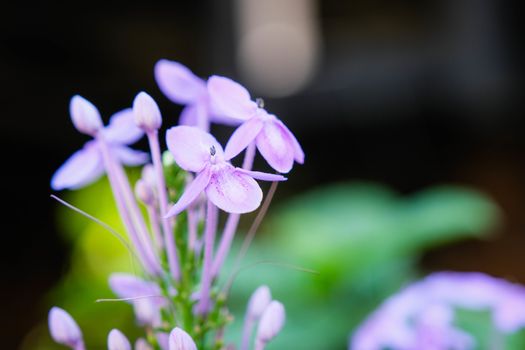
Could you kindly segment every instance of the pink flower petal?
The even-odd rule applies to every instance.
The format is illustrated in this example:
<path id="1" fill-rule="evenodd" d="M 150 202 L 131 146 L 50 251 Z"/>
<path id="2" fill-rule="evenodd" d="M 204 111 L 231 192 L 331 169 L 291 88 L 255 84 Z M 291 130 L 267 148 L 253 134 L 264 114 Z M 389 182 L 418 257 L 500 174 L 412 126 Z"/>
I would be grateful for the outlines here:
<path id="1" fill-rule="evenodd" d="M 126 146 L 114 146 L 110 148 L 119 162 L 125 165 L 132 166 L 136 166 L 144 164 L 149 161 L 149 155 L 145 152 L 134 150 Z"/>
<path id="2" fill-rule="evenodd" d="M 256 181 L 251 177 L 238 171 L 230 165 L 214 173 L 211 178 L 209 185 L 206 188 L 206 193 L 208 197 L 216 206 L 225 211 L 231 213 L 236 213 L 240 214 L 250 212 L 258 208 L 262 199 L 262 192 Z"/>
<path id="3" fill-rule="evenodd" d="M 252 171 L 240 168 L 236 168 L 237 171 L 241 173 L 245 174 L 255 179 L 266 181 L 285 181 L 288 179 L 287 178 L 281 175 L 275 174 L 271 174 L 263 172 L 256 171 Z"/>
<path id="4" fill-rule="evenodd" d="M 206 105 L 202 103 L 197 103 L 195 104 L 186 106 L 181 113 L 179 120 L 179 125 L 193 126 L 197 127 L 202 130 L 207 131 L 209 128 L 208 113 Z"/>
<path id="5" fill-rule="evenodd" d="M 134 120 L 133 110 L 131 108 L 127 108 L 112 115 L 108 126 L 104 130 L 105 139 L 110 143 L 126 144 L 127 145 L 135 143 L 144 135 L 144 131 L 137 126 Z"/>
<path id="6" fill-rule="evenodd" d="M 280 126 L 283 131 L 288 137 L 293 147 L 294 153 L 294 158 L 297 163 L 302 164 L 304 163 L 304 152 L 302 148 L 294 135 L 285 125 L 282 121 L 276 119 L 276 123 Z"/>
<path id="7" fill-rule="evenodd" d="M 211 103 L 212 110 L 214 115 L 223 116 L 240 120 L 245 120 L 251 118 L 254 114 L 257 108 L 256 102 L 251 101 L 249 92 L 241 85 L 228 78 L 219 76 L 213 76 L 209 78 L 207 85 Z"/>
<path id="8" fill-rule="evenodd" d="M 261 154 L 272 168 L 281 173 L 287 173 L 292 169 L 294 161 L 294 151 L 292 142 L 286 133 L 278 124 L 273 121 L 265 123 L 264 127 L 258 135 L 256 141 L 257 148 Z"/>
<path id="9" fill-rule="evenodd" d="M 223 157 L 223 151 L 222 147 L 213 136 L 195 127 L 185 126 L 177 126 L 169 129 L 166 134 L 166 142 L 169 150 L 172 154 L 177 164 L 182 168 L 188 171 L 197 172 L 201 171 L 210 159 L 210 150 L 213 146 L 218 157 Z"/>
<path id="10" fill-rule="evenodd" d="M 166 215 L 166 218 L 173 216 L 178 214 L 187 208 L 192 202 L 196 200 L 199 195 L 206 187 L 209 184 L 211 176 L 211 172 L 209 168 L 205 168 L 202 172 L 200 172 L 192 182 L 186 187 L 184 192 L 176 204 L 172 206 Z"/>
<path id="11" fill-rule="evenodd" d="M 177 62 L 163 59 L 157 62 L 154 69 L 155 78 L 162 92 L 172 101 L 181 104 L 189 104 L 196 101 L 200 97 L 206 93 L 206 84 L 202 79 L 196 76 L 185 66 Z"/>
<path id="12" fill-rule="evenodd" d="M 234 131 L 227 144 L 225 150 L 225 159 L 229 160 L 233 158 L 243 151 L 257 136 L 263 127 L 263 123 L 260 119 L 256 118 L 252 118 L 244 123 Z"/>
<path id="13" fill-rule="evenodd" d="M 95 141 L 90 141 L 80 150 L 74 153 L 54 174 L 51 181 L 51 186 L 54 190 L 71 189 L 75 189 L 83 187 L 95 181 L 104 174 L 104 167 L 101 154 Z"/>

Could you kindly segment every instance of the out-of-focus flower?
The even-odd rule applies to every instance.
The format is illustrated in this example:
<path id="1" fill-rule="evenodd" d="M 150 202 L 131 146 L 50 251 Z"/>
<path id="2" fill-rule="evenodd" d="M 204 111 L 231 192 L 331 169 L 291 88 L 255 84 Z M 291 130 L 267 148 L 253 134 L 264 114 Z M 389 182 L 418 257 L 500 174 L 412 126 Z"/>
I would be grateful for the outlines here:
<path id="1" fill-rule="evenodd" d="M 169 336 L 169 350 L 197 350 L 196 344 L 193 340 L 190 335 L 180 328 L 176 327 L 171 332 Z"/>
<path id="2" fill-rule="evenodd" d="M 160 128 L 162 124 L 162 119 L 160 111 L 158 106 L 151 96 L 144 92 L 140 92 L 135 98 L 133 102 L 133 111 L 136 125 L 140 128 L 146 132 L 150 132 L 156 130 Z"/>
<path id="3" fill-rule="evenodd" d="M 167 217 L 178 214 L 185 209 L 204 191 L 211 202 L 224 211 L 232 213 L 245 213 L 255 210 L 260 204 L 262 197 L 262 192 L 255 179 L 270 181 L 281 181 L 286 180 L 283 176 L 247 170 L 235 167 L 225 160 L 222 147 L 213 136 L 195 127 L 179 126 L 168 129 L 166 139 L 168 148 L 179 166 L 188 171 L 196 172 L 197 176 L 188 186 L 178 201 L 168 212 Z"/>
<path id="4" fill-rule="evenodd" d="M 296 138 L 286 126 L 274 115 L 268 113 L 263 107 L 262 100 L 252 101 L 249 93 L 244 87 L 230 79 L 218 76 L 211 76 L 208 82 L 208 89 L 212 105 L 218 113 L 241 121 L 242 125 L 237 128 L 230 139 L 225 150 L 225 157 L 227 161 L 239 154 L 254 141 L 258 150 L 272 168 L 281 173 L 287 173 L 292 169 L 294 161 L 301 164 L 304 162 L 304 153 Z"/>
<path id="5" fill-rule="evenodd" d="M 257 288 L 250 298 L 248 304 L 246 312 L 240 350 L 246 350 L 249 348 L 249 344 L 252 333 L 252 329 L 255 322 L 257 322 L 272 300 L 270 289 L 265 285 L 264 285 Z"/>
<path id="6" fill-rule="evenodd" d="M 178 62 L 163 59 L 157 62 L 154 69 L 155 77 L 161 91 L 173 102 L 186 106 L 183 110 L 180 116 L 179 125 L 195 126 L 205 131 L 208 131 L 210 122 L 213 122 L 230 125 L 236 125 L 240 122 L 234 119 L 214 113 L 210 105 L 208 92 L 206 86 L 206 82 L 192 73 L 190 69 Z"/>
<path id="7" fill-rule="evenodd" d="M 153 348 L 146 340 L 142 338 L 138 338 L 135 343 L 134 348 L 136 350 L 153 350 Z"/>
<path id="8" fill-rule="evenodd" d="M 126 109 L 113 115 L 108 126 L 104 128 L 93 120 L 100 119 L 99 113 L 95 106 L 85 99 L 79 96 L 74 96 L 70 103 L 70 113 L 77 129 L 92 136 L 102 132 L 113 156 L 124 165 L 134 166 L 146 163 L 149 157 L 146 153 L 134 150 L 126 146 L 139 140 L 145 133 L 135 125 L 132 109 Z M 86 143 L 81 150 L 74 153 L 54 174 L 51 181 L 51 186 L 54 190 L 71 189 L 77 189 L 85 186 L 97 180 L 105 171 L 102 153 L 97 138 Z"/>
<path id="9" fill-rule="evenodd" d="M 131 345 L 129 341 L 125 335 L 120 331 L 118 329 L 115 329 L 111 330 L 108 336 L 108 350 L 131 350 Z"/>
<path id="10" fill-rule="evenodd" d="M 262 315 L 259 324 L 255 341 L 255 350 L 262 350 L 267 344 L 270 341 L 280 332 L 284 325 L 285 321 L 285 310 L 283 304 L 279 302 L 274 300 L 267 306 Z"/>
<path id="11" fill-rule="evenodd" d="M 491 310 L 494 326 L 504 334 L 511 333 L 525 326 L 525 287 L 480 273 L 463 273 L 443 272 L 433 274 L 422 280 L 407 287 L 397 294 L 387 299 L 354 333 L 349 348 L 353 350 L 378 350 L 387 347 L 396 350 L 431 349 L 436 350 L 459 349 L 472 349 L 475 344 L 474 339 L 468 334 L 454 325 L 454 308 L 474 310 Z"/>
<path id="12" fill-rule="evenodd" d="M 81 330 L 73 318 L 64 310 L 58 307 L 52 307 L 49 313 L 48 322 L 51 336 L 55 342 L 69 347 L 74 350 L 84 350 L 84 345 Z"/>

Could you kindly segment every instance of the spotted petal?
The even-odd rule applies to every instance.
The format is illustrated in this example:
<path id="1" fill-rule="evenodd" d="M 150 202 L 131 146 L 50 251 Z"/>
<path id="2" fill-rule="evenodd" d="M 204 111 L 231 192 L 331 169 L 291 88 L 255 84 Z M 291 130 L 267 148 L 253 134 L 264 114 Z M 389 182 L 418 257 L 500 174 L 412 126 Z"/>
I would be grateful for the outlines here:
<path id="1" fill-rule="evenodd" d="M 184 192 L 176 204 L 172 206 L 166 215 L 166 217 L 170 217 L 178 214 L 187 208 L 199 195 L 203 191 L 210 182 L 211 172 L 208 167 L 201 171 L 192 182 L 186 187 Z"/>
<path id="2" fill-rule="evenodd" d="M 131 108 L 127 108 L 112 115 L 108 126 L 104 130 L 105 139 L 110 143 L 124 144 L 127 145 L 135 143 L 144 135 L 144 131 L 137 126 L 134 119 L 133 111 Z"/>
<path id="3" fill-rule="evenodd" d="M 208 197 L 216 206 L 225 211 L 231 213 L 236 213 L 240 214 L 250 212 L 258 208 L 262 199 L 262 192 L 256 181 L 250 176 L 238 171 L 232 166 L 228 166 L 213 174 L 209 184 L 206 188 L 206 193 Z"/>
<path id="4" fill-rule="evenodd" d="M 51 181 L 51 186 L 54 190 L 71 189 L 77 189 L 85 186 L 95 181 L 104 174 L 104 167 L 100 151 L 95 141 L 89 141 L 82 149 L 74 153 L 54 174 Z"/>
<path id="5" fill-rule="evenodd" d="M 293 142 L 285 131 L 274 121 L 265 122 L 265 125 L 257 137 L 256 142 L 258 150 L 272 168 L 282 173 L 288 173 L 292 168 L 294 160 L 294 149 Z"/>
<path id="6" fill-rule="evenodd" d="M 213 76 L 209 78 L 207 85 L 211 103 L 213 114 L 215 114 L 240 120 L 245 120 L 250 118 L 254 115 L 257 108 L 257 105 L 252 101 L 248 92 L 243 86 L 228 78 L 219 76 Z"/>
<path id="7" fill-rule="evenodd" d="M 238 127 L 235 131 L 230 138 L 226 146 L 225 151 L 225 159 L 229 160 L 233 158 L 243 151 L 257 136 L 263 127 L 263 122 L 258 118 L 253 118 L 243 123 L 240 127 Z"/>
<path id="8" fill-rule="evenodd" d="M 200 97 L 206 94 L 206 84 L 202 79 L 196 76 L 187 67 L 177 62 L 163 59 L 158 61 L 154 69 L 155 78 L 162 92 L 172 101 L 181 104 L 190 104 L 194 102 Z"/>
<path id="9" fill-rule="evenodd" d="M 212 146 L 215 150 L 215 154 L 220 158 L 223 158 L 223 151 L 222 147 L 213 136 L 195 127 L 185 126 L 179 126 L 168 129 L 166 136 L 166 142 L 169 150 L 173 156 L 177 164 L 182 168 L 188 171 L 197 172 L 201 171 L 210 159 L 210 153 Z"/>

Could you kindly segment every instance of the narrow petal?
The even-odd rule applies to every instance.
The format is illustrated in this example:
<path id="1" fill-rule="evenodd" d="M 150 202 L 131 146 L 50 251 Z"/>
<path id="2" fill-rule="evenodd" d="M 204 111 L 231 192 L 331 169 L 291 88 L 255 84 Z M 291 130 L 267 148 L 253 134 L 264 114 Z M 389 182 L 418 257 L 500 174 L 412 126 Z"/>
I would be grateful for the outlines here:
<path id="1" fill-rule="evenodd" d="M 197 350 L 196 344 L 189 334 L 180 328 L 176 326 L 172 331 L 169 336 L 169 350 Z"/>
<path id="2" fill-rule="evenodd" d="M 195 104 L 186 106 L 181 113 L 179 120 L 179 125 L 193 126 L 207 132 L 209 129 L 208 111 L 204 103 L 197 103 Z"/>
<path id="3" fill-rule="evenodd" d="M 208 197 L 216 206 L 225 211 L 231 213 L 236 213 L 240 214 L 250 212 L 258 208 L 262 199 L 262 192 L 256 181 L 251 177 L 238 171 L 230 165 L 217 172 L 212 175 L 210 182 L 206 189 L 206 193 Z"/>
<path id="4" fill-rule="evenodd" d="M 262 172 L 256 171 L 252 171 L 240 168 L 236 168 L 236 171 L 247 175 L 255 179 L 274 182 L 275 181 L 285 181 L 288 179 L 287 178 L 281 175 Z"/>
<path id="5" fill-rule="evenodd" d="M 128 145 L 136 142 L 144 136 L 144 131 L 137 126 L 134 119 L 133 109 L 127 108 L 112 115 L 108 126 L 104 130 L 105 139 L 110 143 L 124 144 Z"/>
<path id="6" fill-rule="evenodd" d="M 113 273 L 109 279 L 109 284 L 110 288 L 118 297 L 123 299 L 150 296 L 161 296 L 162 292 L 159 286 L 153 282 L 146 281 L 130 274 L 120 273 Z M 153 298 L 157 304 L 165 304 L 165 300 L 163 296 L 157 298 Z M 132 299 L 127 302 L 132 303 Z"/>
<path id="7" fill-rule="evenodd" d="M 114 153 L 117 158 L 122 164 L 130 166 L 136 166 L 144 164 L 149 161 L 149 155 L 144 152 L 135 150 L 130 148 L 126 146 L 113 146 L 111 149 Z"/>
<path id="8" fill-rule="evenodd" d="M 109 334 L 108 337 L 108 350 L 131 350 L 131 345 L 129 341 L 125 335 L 120 331 L 117 329 L 112 329 Z"/>
<path id="9" fill-rule="evenodd" d="M 225 159 L 229 160 L 233 158 L 243 151 L 257 136 L 263 127 L 263 123 L 260 119 L 256 118 L 252 118 L 244 123 L 234 131 L 227 144 L 225 150 Z"/>
<path id="10" fill-rule="evenodd" d="M 283 132 L 287 135 L 291 142 L 294 152 L 294 158 L 297 163 L 302 164 L 304 163 L 304 152 L 302 148 L 294 135 L 285 125 L 282 121 L 278 120 L 276 120 L 277 125 L 281 128 Z"/>
<path id="11" fill-rule="evenodd" d="M 170 217 L 178 214 L 187 208 L 199 195 L 206 187 L 210 183 L 211 172 L 208 167 L 201 171 L 192 182 L 186 187 L 184 192 L 175 205 L 170 209 L 166 215 L 166 217 Z"/>
<path id="12" fill-rule="evenodd" d="M 188 104 L 195 101 L 206 93 L 206 85 L 204 81 L 195 75 L 186 67 L 178 62 L 162 59 L 156 63 L 154 70 L 155 78 L 160 89 L 169 99 L 178 104 Z"/>
<path id="13" fill-rule="evenodd" d="M 71 189 L 75 189 L 83 187 L 95 181 L 104 174 L 104 168 L 101 154 L 95 141 L 90 141 L 80 150 L 74 153 L 54 174 L 51 181 L 51 186 L 54 190 Z"/>
<path id="14" fill-rule="evenodd" d="M 178 126 L 169 129 L 166 134 L 166 142 L 169 150 L 173 156 L 177 164 L 182 168 L 188 171 L 196 172 L 200 172 L 205 166 L 210 159 L 210 150 L 213 146 L 218 157 L 223 157 L 223 151 L 222 147 L 213 136 L 195 127 L 185 126 Z"/>
<path id="15" fill-rule="evenodd" d="M 279 125 L 272 121 L 270 121 L 265 123 L 264 127 L 258 135 L 256 141 L 257 148 L 261 154 L 272 168 L 281 173 L 288 173 L 292 168 L 294 160 L 294 152 L 292 142 L 288 137 L 288 135 L 281 129 Z"/>
<path id="16" fill-rule="evenodd" d="M 232 118 L 240 120 L 245 120 L 251 118 L 254 114 L 257 108 L 256 102 L 251 101 L 249 93 L 243 86 L 228 78 L 219 76 L 213 76 L 209 78 L 207 85 L 213 114 Z"/>

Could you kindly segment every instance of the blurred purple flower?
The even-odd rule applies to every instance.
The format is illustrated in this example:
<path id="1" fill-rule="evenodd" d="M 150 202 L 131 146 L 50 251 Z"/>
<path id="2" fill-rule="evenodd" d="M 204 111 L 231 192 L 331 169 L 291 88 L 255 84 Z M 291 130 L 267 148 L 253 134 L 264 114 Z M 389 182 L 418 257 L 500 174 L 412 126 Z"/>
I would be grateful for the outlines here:
<path id="1" fill-rule="evenodd" d="M 218 76 L 212 76 L 208 81 L 208 89 L 212 105 L 216 113 L 239 120 L 243 124 L 235 130 L 225 149 L 225 159 L 229 160 L 239 154 L 254 141 L 258 150 L 272 168 L 282 173 L 287 173 L 292 169 L 294 161 L 301 164 L 304 162 L 304 153 L 296 138 L 286 126 L 274 115 L 268 113 L 263 107 L 262 100 L 252 101 L 249 93 L 244 87 L 230 79 Z"/>
<path id="2" fill-rule="evenodd" d="M 131 345 L 129 341 L 125 335 L 120 331 L 117 329 L 112 329 L 109 334 L 107 344 L 108 342 L 108 350 L 131 350 Z"/>
<path id="3" fill-rule="evenodd" d="M 235 167 L 225 160 L 223 149 L 213 136 L 195 127 L 179 126 L 167 130 L 166 141 L 169 149 L 178 165 L 185 170 L 197 173 L 196 177 L 188 186 L 176 204 L 169 210 L 167 217 L 175 215 L 183 211 L 204 191 L 211 202 L 224 211 L 232 213 L 245 213 L 255 210 L 260 204 L 262 197 L 262 192 L 255 179 L 270 181 L 280 181 L 287 180 L 283 176 L 241 169 Z"/>
<path id="4" fill-rule="evenodd" d="M 49 313 L 48 322 L 51 336 L 55 342 L 69 347 L 74 350 L 84 350 L 84 344 L 81 330 L 73 318 L 64 310 L 58 307 L 52 307 Z"/>
<path id="5" fill-rule="evenodd" d="M 131 166 L 141 165 L 147 162 L 148 154 L 134 150 L 126 146 L 138 141 L 145 133 L 135 125 L 132 109 L 126 109 L 113 115 L 108 126 L 104 128 L 97 128 L 96 116 L 99 112 L 90 102 L 79 96 L 74 96 L 70 103 L 70 114 L 78 130 L 96 137 L 101 131 L 114 157 L 123 164 Z M 51 186 L 54 190 L 71 189 L 77 189 L 85 186 L 95 181 L 104 174 L 105 170 L 102 154 L 98 140 L 95 138 L 84 145 L 82 149 L 74 153 L 54 174 L 51 181 Z"/>
<path id="6" fill-rule="evenodd" d="M 171 332 L 169 336 L 169 350 L 197 350 L 196 344 L 193 340 L 190 335 L 180 328 L 176 327 Z"/>
<path id="7" fill-rule="evenodd" d="M 504 334 L 512 333 L 525 326 L 525 287 L 480 273 L 465 273 L 443 272 L 433 274 L 422 280 L 407 287 L 397 294 L 387 299 L 354 333 L 349 349 L 356 350 L 378 350 L 387 347 L 396 350 L 430 349 L 434 350 L 461 349 L 471 349 L 474 345 L 474 339 L 468 334 L 454 326 L 454 308 L 477 310 L 491 310 L 494 327 Z"/>
<path id="8" fill-rule="evenodd" d="M 212 110 L 210 105 L 208 92 L 206 86 L 206 82 L 192 73 L 191 70 L 180 63 L 163 59 L 157 62 L 154 69 L 155 77 L 161 91 L 173 102 L 186 106 L 183 110 L 180 116 L 179 124 L 198 127 L 203 130 L 208 131 L 210 122 L 213 122 L 230 125 L 237 125 L 239 122 L 235 119 L 229 118 L 226 116 L 217 115 Z"/>
<path id="9" fill-rule="evenodd" d="M 265 309 L 261 317 L 259 324 L 255 341 L 255 350 L 263 350 L 267 344 L 269 342 L 275 337 L 277 336 L 282 329 L 285 323 L 285 310 L 283 304 L 275 300 L 270 302 L 268 306 Z"/>

